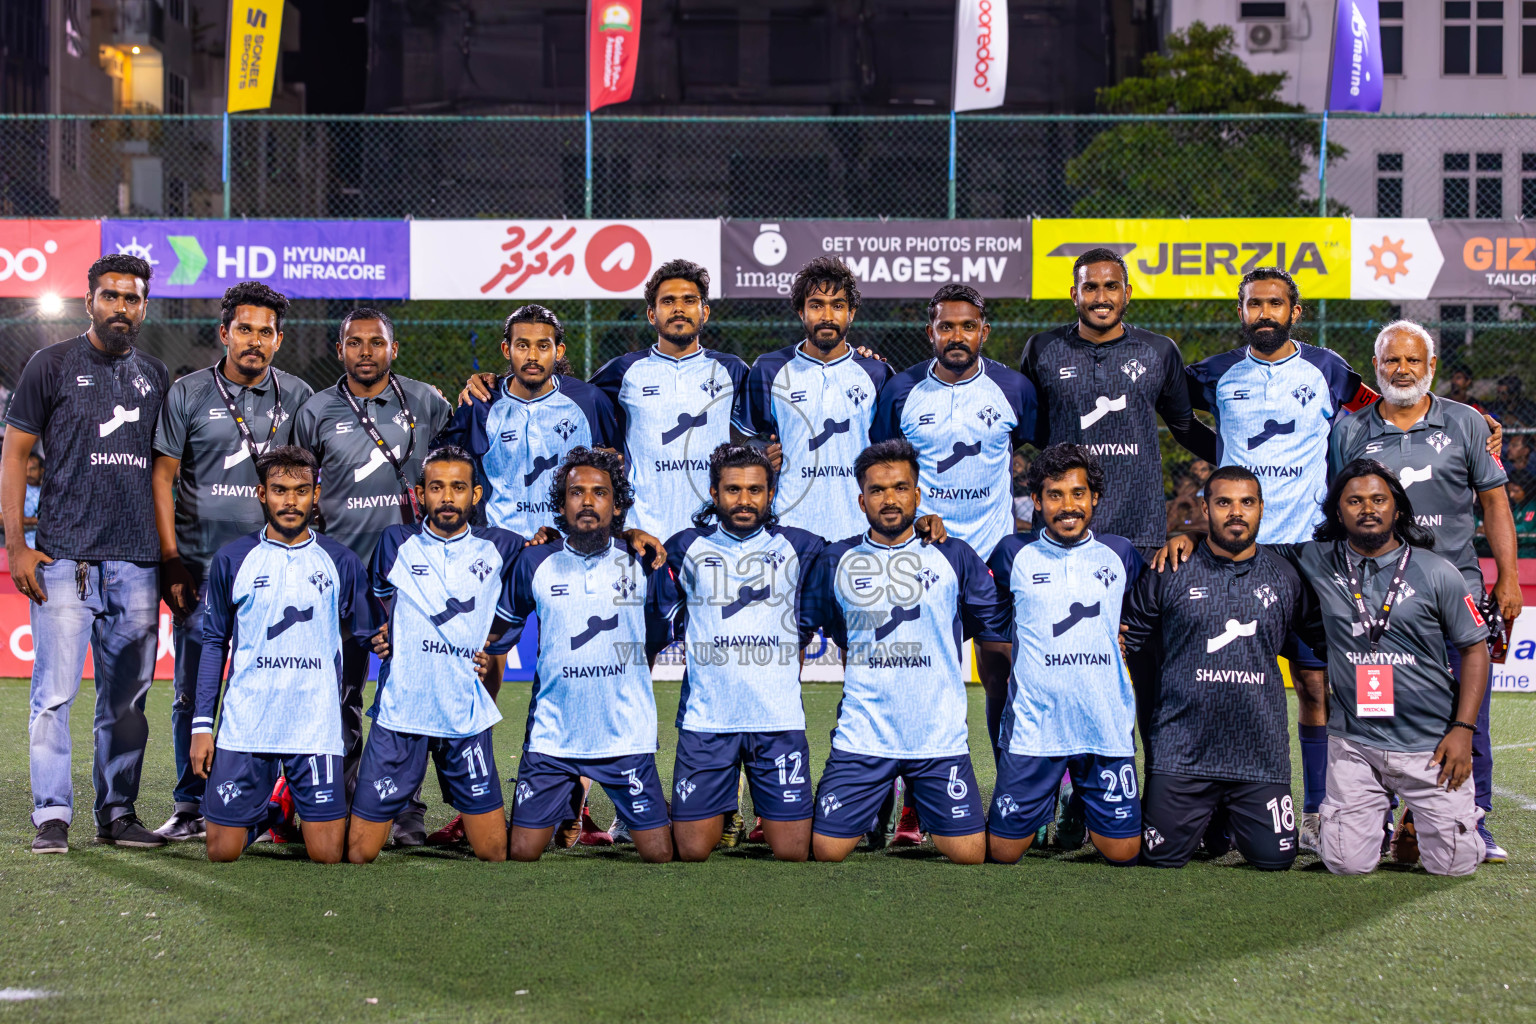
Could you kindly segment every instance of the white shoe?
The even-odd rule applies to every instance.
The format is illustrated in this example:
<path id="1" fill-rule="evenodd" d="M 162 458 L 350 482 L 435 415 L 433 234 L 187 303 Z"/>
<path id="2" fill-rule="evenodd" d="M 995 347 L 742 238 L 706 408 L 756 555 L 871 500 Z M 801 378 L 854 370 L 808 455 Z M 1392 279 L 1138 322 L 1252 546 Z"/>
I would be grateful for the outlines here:
<path id="1" fill-rule="evenodd" d="M 1316 812 L 1303 813 L 1298 838 L 1299 849 L 1319 855 L 1320 813 Z"/>

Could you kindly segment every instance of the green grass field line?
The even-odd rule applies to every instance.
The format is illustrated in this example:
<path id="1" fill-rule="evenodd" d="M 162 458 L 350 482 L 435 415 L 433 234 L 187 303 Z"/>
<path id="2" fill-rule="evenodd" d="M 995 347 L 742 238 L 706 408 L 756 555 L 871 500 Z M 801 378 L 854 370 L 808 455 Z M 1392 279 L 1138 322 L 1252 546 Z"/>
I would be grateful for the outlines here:
<path id="1" fill-rule="evenodd" d="M 48 990 L 48 999 L 0 1003 L 0 1021 L 158 1020 L 323 1021 L 1069 1021 L 1536 1020 L 1536 812 L 1536 767 L 1529 747 L 1499 752 L 1494 822 L 1512 860 L 1457 881 L 1389 867 L 1368 878 L 1333 878 L 1308 856 L 1279 876 L 1232 865 L 1236 855 L 1175 872 L 1112 868 L 1088 853 L 1028 856 L 1018 867 L 953 868 L 930 850 L 859 855 L 843 865 L 782 865 L 755 846 L 717 855 L 704 865 L 643 866 L 631 851 L 579 850 L 550 855 L 537 865 L 483 865 L 458 853 L 388 851 L 370 868 L 311 866 L 297 848 L 257 847 L 236 865 L 210 866 L 199 843 L 158 852 L 92 847 L 88 809 L 78 817 L 67 857 L 30 855 L 26 682 L 0 683 L 0 989 Z M 150 699 L 152 732 L 139 812 L 153 827 L 170 811 L 169 687 L 157 683 Z M 1536 699 L 1511 694 L 1495 698 L 1494 739 L 1501 746 L 1536 735 Z M 504 778 L 514 772 L 528 689 L 512 683 L 503 695 L 497 754 Z M 814 763 L 823 761 L 840 688 L 808 684 L 805 695 Z M 83 694 L 74 724 L 76 796 L 90 806 L 89 694 Z M 670 779 L 677 685 L 658 685 L 664 782 Z M 972 743 L 982 787 L 992 786 L 979 691 L 973 691 Z M 430 827 L 450 816 L 429 779 Z M 595 815 L 606 824 L 611 805 L 598 795 Z"/>

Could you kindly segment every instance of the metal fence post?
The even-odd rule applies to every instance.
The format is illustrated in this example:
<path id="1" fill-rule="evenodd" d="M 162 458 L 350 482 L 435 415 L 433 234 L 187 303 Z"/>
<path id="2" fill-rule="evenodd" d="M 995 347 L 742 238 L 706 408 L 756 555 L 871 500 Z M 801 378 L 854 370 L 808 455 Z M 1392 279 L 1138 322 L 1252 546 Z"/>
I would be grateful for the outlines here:
<path id="1" fill-rule="evenodd" d="M 222 121 L 222 206 L 224 219 L 230 219 L 231 213 L 230 164 L 231 160 L 230 143 L 231 136 L 229 114 L 226 108 L 223 114 Z"/>
<path id="2" fill-rule="evenodd" d="M 956 219 L 956 151 L 957 141 L 956 112 L 951 109 L 949 123 L 948 193 L 947 198 L 947 219 Z"/>
<path id="3" fill-rule="evenodd" d="M 1327 183 L 1326 176 L 1328 121 L 1328 112 L 1325 108 L 1322 115 L 1320 133 L 1318 185 L 1319 189 L 1318 210 L 1318 217 L 1327 217 Z M 1328 307 L 1328 299 L 1322 297 L 1319 301 L 1319 317 L 1318 346 L 1327 349 Z"/>

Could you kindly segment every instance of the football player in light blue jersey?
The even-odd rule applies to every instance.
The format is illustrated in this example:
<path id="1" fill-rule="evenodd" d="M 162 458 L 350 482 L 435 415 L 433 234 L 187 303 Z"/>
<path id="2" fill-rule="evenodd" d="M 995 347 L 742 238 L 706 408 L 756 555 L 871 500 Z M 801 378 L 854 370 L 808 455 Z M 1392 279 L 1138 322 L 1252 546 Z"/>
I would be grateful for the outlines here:
<path id="1" fill-rule="evenodd" d="M 493 527 L 470 527 L 468 519 L 482 492 L 474 483 L 474 462 L 468 451 L 452 446 L 437 448 L 426 457 L 417 496 L 426 518 L 422 525 L 388 527 L 375 550 L 371 572 L 374 594 L 389 610 L 389 632 L 380 632 L 373 647 L 383 658 L 372 716 L 376 719 L 363 751 L 348 830 L 347 856 L 352 863 L 371 863 L 389 838 L 391 825 L 423 780 L 430 755 L 448 803 L 460 813 L 454 824 L 455 838 L 466 839 L 480 860 L 500 861 L 506 858 L 507 837 L 500 782 L 493 751 L 492 728 L 502 717 L 494 702 L 500 683 L 500 668 L 482 681 L 484 653 L 503 654 L 506 645 L 487 642 L 495 610 L 524 541 L 518 534 Z"/>
<path id="2" fill-rule="evenodd" d="M 687 646 L 688 664 L 678 710 L 678 744 L 673 780 L 673 829 L 678 858 L 687 861 L 704 861 L 724 834 L 726 819 L 738 810 L 738 772 L 745 767 L 762 833 L 778 860 L 804 861 L 809 853 L 813 802 L 799 673 L 806 636 L 800 633 L 801 584 L 825 542 L 809 531 L 779 525 L 771 511 L 774 496 L 770 460 L 755 447 L 727 444 L 717 448 L 710 457 L 711 503 L 694 516 L 695 526 L 668 540 L 668 567 L 676 588 L 667 609 Z"/>
<path id="3" fill-rule="evenodd" d="M 829 541 L 861 533 L 866 524 L 857 507 L 858 488 L 851 469 L 856 457 L 867 446 L 878 394 L 894 374 L 885 361 L 850 346 L 846 339 L 861 300 L 857 281 L 842 260 L 832 255 L 813 259 L 797 273 L 791 287 L 791 301 L 806 330 L 804 341 L 760 355 L 747 377 L 744 417 L 736 429 L 781 443 L 782 456 L 775 491 L 774 511 L 782 525 L 799 527 Z"/>
<path id="4" fill-rule="evenodd" d="M 1064 443 L 1048 446 L 1032 463 L 1029 486 L 1045 526 L 1035 534 L 1007 537 L 988 561 L 1007 624 L 1004 632 L 984 637 L 978 658 L 980 674 L 988 695 L 989 729 L 996 714 L 997 775 L 989 819 L 988 856 L 1003 863 L 1016 863 L 1054 814 L 1057 792 L 1064 768 L 1082 799 L 1090 839 L 1111 864 L 1134 865 L 1140 850 L 1141 816 L 1134 747 L 1135 699 L 1118 640 L 1122 603 L 1143 566 L 1140 556 L 1125 537 L 1095 535 L 1089 527 L 1104 486 L 1104 471 L 1085 445 Z M 1006 704 L 999 708 L 998 696 L 1006 691 Z"/>
<path id="5" fill-rule="evenodd" d="M 474 456 L 478 483 L 483 489 L 485 523 L 530 537 L 554 515 L 547 501 L 547 473 L 555 468 L 568 450 L 578 446 L 612 448 L 617 445 L 617 425 L 611 400 L 602 391 L 575 376 L 565 358 L 565 330 L 555 313 L 540 305 L 527 304 L 513 311 L 505 321 L 502 353 L 508 361 L 507 373 L 500 378 L 480 374 L 460 398 L 460 404 L 435 443 L 464 447 Z M 476 397 L 475 390 L 491 389 L 487 397 Z"/>
<path id="6" fill-rule="evenodd" d="M 904 778 L 938 850 L 956 863 L 981 864 L 986 852 L 983 804 L 969 753 L 962 643 L 971 636 L 1006 632 L 1007 621 L 984 563 L 969 545 L 954 539 L 924 546 L 913 529 L 919 498 L 919 454 L 912 444 L 897 438 L 870 446 L 854 463 L 868 532 L 828 546 L 814 564 L 802 601 L 802 631 L 821 625 L 845 653 L 844 689 L 830 755 L 818 786 L 812 841 L 816 861 L 844 861 L 871 828 L 895 778 Z"/>
<path id="7" fill-rule="evenodd" d="M 935 357 L 898 375 L 881 391 L 870 433 L 872 442 L 901 437 L 911 442 L 919 453 L 922 508 L 942 517 L 950 534 L 986 558 L 1014 526 L 1010 468 L 1014 447 L 1033 440 L 1037 420 L 1035 388 L 1021 373 L 980 355 L 990 332 L 983 297 L 969 286 L 954 284 L 940 288 L 928 305 L 928 334 Z"/>
<path id="8" fill-rule="evenodd" d="M 277 818 L 286 818 L 291 805 L 302 817 L 303 840 L 311 860 L 334 864 L 342 859 L 346 811 L 340 693 L 343 639 L 370 636 L 374 630 L 363 564 L 346 546 L 311 531 L 308 526 L 318 493 L 316 460 L 305 449 L 278 445 L 257 458 L 258 497 L 269 522 L 264 529 L 223 546 L 214 557 L 209 576 L 190 757 L 195 772 L 207 780 L 204 810 L 208 859 L 231 862 Z M 268 805 L 280 773 L 287 780 L 283 805 Z M 230 668 L 215 739 L 215 722 L 227 657 Z"/>
<path id="9" fill-rule="evenodd" d="M 671 861 L 673 849 L 665 794 L 656 768 L 657 718 L 649 665 L 670 639 L 670 623 L 661 610 L 670 578 L 664 567 L 655 570 L 626 551 L 621 539 L 625 515 L 635 501 L 619 454 L 580 447 L 569 452 L 554 476 L 550 493 L 562 539 L 522 552 L 501 599 L 492 631 L 508 646 L 515 644 L 529 616 L 539 619 L 538 656 L 522 758 L 518 768 L 509 855 L 512 860 L 537 861 L 559 825 L 569 817 L 571 796 L 585 776 L 604 786 L 627 823 L 640 857 L 651 862 Z"/>

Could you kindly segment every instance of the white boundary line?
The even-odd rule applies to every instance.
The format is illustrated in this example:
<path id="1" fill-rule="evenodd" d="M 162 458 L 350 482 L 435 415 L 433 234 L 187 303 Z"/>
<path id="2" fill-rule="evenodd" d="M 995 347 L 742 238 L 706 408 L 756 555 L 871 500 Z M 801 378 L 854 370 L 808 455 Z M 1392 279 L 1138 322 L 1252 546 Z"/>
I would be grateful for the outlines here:
<path id="1" fill-rule="evenodd" d="M 1536 746 L 1536 739 L 1516 743 L 1493 746 L 1491 749 L 1495 751 L 1501 751 Z"/>

